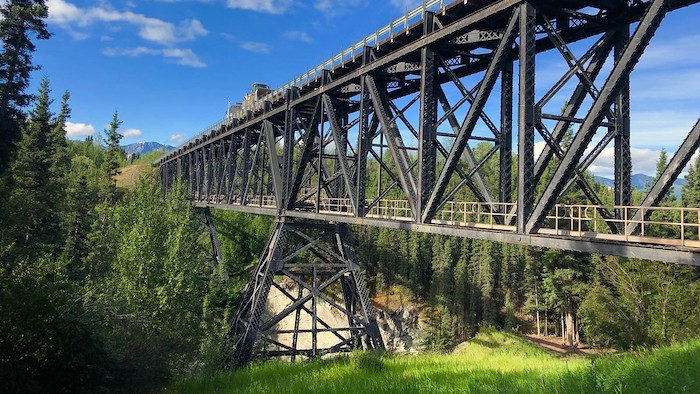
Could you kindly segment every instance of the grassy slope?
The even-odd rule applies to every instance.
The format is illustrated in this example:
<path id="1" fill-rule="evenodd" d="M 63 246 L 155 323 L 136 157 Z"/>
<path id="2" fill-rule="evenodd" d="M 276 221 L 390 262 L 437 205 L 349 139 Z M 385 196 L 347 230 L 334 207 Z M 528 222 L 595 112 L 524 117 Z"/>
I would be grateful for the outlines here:
<path id="1" fill-rule="evenodd" d="M 136 164 L 134 165 L 128 165 L 119 169 L 119 173 L 114 177 L 116 181 L 117 187 L 127 189 L 134 189 L 137 179 L 141 176 L 151 171 L 154 171 L 152 166 L 149 164 Z"/>
<path id="2" fill-rule="evenodd" d="M 360 353 L 331 360 L 293 364 L 278 362 L 261 363 L 237 372 L 195 377 L 176 382 L 165 392 L 176 393 L 338 393 L 358 392 L 367 393 L 591 393 L 595 392 L 632 393 L 700 392 L 700 340 L 649 352 L 588 358 L 573 357 L 564 359 L 558 358 L 511 335 L 500 333 L 490 333 L 479 335 L 457 353 L 448 355 L 388 356 L 379 357 Z"/>

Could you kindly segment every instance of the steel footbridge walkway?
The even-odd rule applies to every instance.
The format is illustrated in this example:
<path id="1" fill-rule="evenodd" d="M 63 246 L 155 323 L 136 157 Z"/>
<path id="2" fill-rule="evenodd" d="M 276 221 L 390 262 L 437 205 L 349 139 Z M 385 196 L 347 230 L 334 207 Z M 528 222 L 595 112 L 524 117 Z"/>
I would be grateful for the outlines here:
<path id="1" fill-rule="evenodd" d="M 636 207 L 632 205 L 630 103 L 630 75 L 668 12 L 680 12 L 697 1 L 647 0 L 463 0 L 454 2 L 431 0 L 253 104 L 242 117 L 227 117 L 158 161 L 165 190 L 180 180 L 186 184 L 196 205 L 276 216 L 276 226 L 244 295 L 242 305 L 232 324 L 233 363 L 245 362 L 255 353 L 312 357 L 359 347 L 382 348 L 368 295 L 352 249 L 347 224 L 380 226 L 512 243 L 700 265 L 699 209 L 658 207 L 700 144 L 700 122 L 690 131 L 654 185 Z M 614 201 L 607 205 L 585 172 L 608 145 L 614 148 Z M 562 73 L 535 90 L 535 74 L 544 55 L 564 65 Z M 271 288 L 289 298 L 290 306 L 272 316 L 264 307 Z M 347 320 L 345 327 L 333 327 L 317 313 L 320 302 L 332 306 Z M 584 204 L 567 203 L 572 189 L 585 198 Z M 547 143 L 541 155 L 535 156 L 535 136 Z M 309 335 L 312 346 L 302 349 L 300 338 Z M 284 287 L 281 276 L 297 287 Z"/>

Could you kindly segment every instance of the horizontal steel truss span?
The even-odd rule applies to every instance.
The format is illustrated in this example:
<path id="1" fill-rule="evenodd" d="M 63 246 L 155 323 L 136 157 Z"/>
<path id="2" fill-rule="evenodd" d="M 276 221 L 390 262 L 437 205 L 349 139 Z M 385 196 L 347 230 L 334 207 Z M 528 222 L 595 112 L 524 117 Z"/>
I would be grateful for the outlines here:
<path id="1" fill-rule="evenodd" d="M 356 349 L 380 349 L 384 348 L 366 286 L 355 258 L 347 225 L 341 224 L 319 224 L 301 220 L 279 219 L 276 224 L 267 246 L 246 289 L 239 309 L 232 322 L 231 337 L 236 346 L 228 361 L 234 367 L 246 364 L 255 355 L 317 358 L 327 353 L 347 352 Z M 266 301 L 273 288 L 284 301 L 285 308 L 281 310 L 271 309 Z M 318 312 L 322 308 L 329 310 L 325 316 L 339 315 L 344 322 L 339 326 Z"/>
<path id="2" fill-rule="evenodd" d="M 183 178 L 197 204 L 268 214 L 394 227 L 527 244 L 698 264 L 697 250 L 687 246 L 647 245 L 639 226 L 660 201 L 700 144 L 700 125 L 694 127 L 638 210 L 631 211 L 630 102 L 629 76 L 666 15 L 698 1 L 647 0 L 561 1 L 456 1 L 437 14 L 426 12 L 421 23 L 412 25 L 404 34 L 396 35 L 299 88 L 290 89 L 282 99 L 270 102 L 245 120 L 229 120 L 158 161 L 165 188 Z M 623 240 L 614 242 L 585 229 L 587 239 L 551 231 L 551 217 L 574 187 L 603 223 L 597 233 L 617 235 Z M 498 230 L 461 229 L 442 223 L 439 216 L 450 203 L 476 201 L 484 212 L 494 213 Z M 611 143 L 615 152 L 615 206 L 606 209 L 596 189 L 583 175 L 593 162 Z M 549 51 L 566 65 L 565 73 L 544 89 L 535 90 L 538 54 Z M 367 216 L 388 200 L 405 201 L 408 216 L 400 221 Z M 322 201 L 343 200 L 343 212 L 323 213 Z M 534 145 L 536 134 L 547 143 L 542 153 L 535 158 Z M 486 168 L 499 177 L 495 191 L 487 178 Z"/>

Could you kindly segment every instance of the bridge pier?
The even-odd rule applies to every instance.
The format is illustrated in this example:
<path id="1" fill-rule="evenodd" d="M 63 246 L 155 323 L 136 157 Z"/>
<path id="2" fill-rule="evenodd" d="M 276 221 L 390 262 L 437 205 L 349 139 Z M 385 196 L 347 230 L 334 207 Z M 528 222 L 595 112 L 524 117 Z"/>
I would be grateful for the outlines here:
<path id="1" fill-rule="evenodd" d="M 246 364 L 255 356 L 280 356 L 316 358 L 329 353 L 347 352 L 357 348 L 370 349 L 384 349 L 384 344 L 380 335 L 366 285 L 359 268 L 351 242 L 348 225 L 338 223 L 315 223 L 303 220 L 281 217 L 276 220 L 273 232 L 246 288 L 239 309 L 231 323 L 230 338 L 234 345 L 233 351 L 226 361 L 228 365 L 235 368 Z M 284 299 L 286 306 L 280 311 L 270 307 L 267 302 L 271 292 L 275 292 L 277 297 Z M 338 320 L 319 316 L 320 307 L 336 317 L 340 316 L 344 324 L 338 325 Z"/>

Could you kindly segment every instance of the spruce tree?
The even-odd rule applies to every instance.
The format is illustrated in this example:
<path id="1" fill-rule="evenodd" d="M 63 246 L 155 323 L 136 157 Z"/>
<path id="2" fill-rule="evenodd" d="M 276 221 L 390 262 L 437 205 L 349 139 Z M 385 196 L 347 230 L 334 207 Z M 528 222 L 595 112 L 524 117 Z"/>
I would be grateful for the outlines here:
<path id="1" fill-rule="evenodd" d="M 53 115 L 50 109 L 51 101 L 48 79 L 43 79 L 36 105 L 30 114 L 30 118 L 24 128 L 16 159 L 12 166 L 12 190 L 9 201 L 15 246 L 23 255 L 36 256 L 40 253 L 52 253 L 59 244 L 59 214 L 52 207 L 56 205 L 56 201 L 61 195 L 61 191 L 56 189 L 53 183 L 51 170 L 54 148 L 51 144 L 50 137 L 52 130 Z"/>
<path id="2" fill-rule="evenodd" d="M 684 207 L 700 207 L 700 155 L 698 155 L 696 161 L 690 165 L 686 179 L 687 183 L 681 188 L 681 198 Z"/>
<path id="3" fill-rule="evenodd" d="M 698 155 L 694 163 L 690 165 L 686 179 L 687 183 L 681 187 L 681 196 L 682 206 L 688 208 L 696 208 L 700 207 L 700 155 Z M 700 229 L 691 227 L 686 229 L 686 233 L 685 235 L 687 239 L 700 239 Z M 698 215 L 696 211 L 690 210 L 685 213 L 685 223 L 698 223 Z"/>
<path id="4" fill-rule="evenodd" d="M 117 111 L 115 111 L 111 122 L 108 129 L 105 132 L 107 147 L 105 154 L 104 168 L 108 177 L 108 182 L 106 190 L 105 199 L 108 201 L 114 201 L 116 196 L 116 182 L 114 178 L 119 172 L 119 169 L 121 162 L 122 151 L 120 147 L 120 142 L 123 137 L 118 131 L 121 126 L 122 122 L 119 120 Z"/>
<path id="5" fill-rule="evenodd" d="M 48 15 L 48 10 L 45 0 L 10 0 L 0 5 L 0 39 L 2 46 L 0 53 L 0 173 L 4 172 L 8 165 L 15 149 L 15 145 L 21 138 L 21 126 L 25 117 L 22 109 L 29 105 L 32 96 L 24 92 L 28 86 L 31 72 L 39 67 L 32 66 L 32 55 L 36 48 L 30 36 L 40 39 L 47 39 L 51 36 L 46 27 L 45 19 Z"/>

